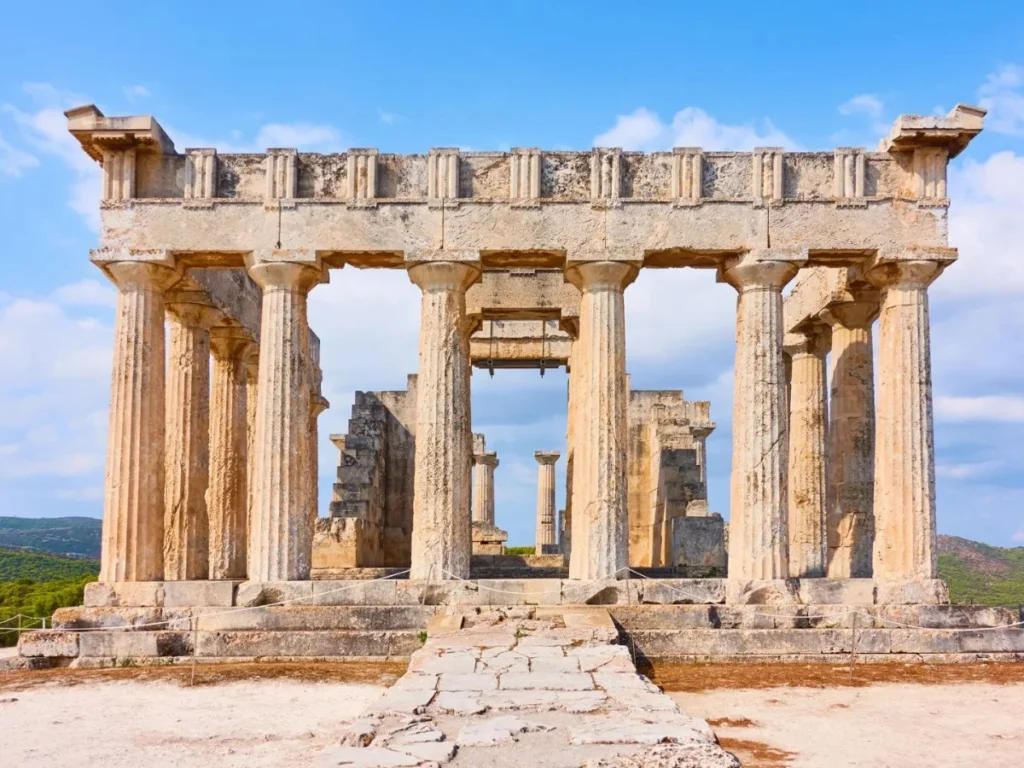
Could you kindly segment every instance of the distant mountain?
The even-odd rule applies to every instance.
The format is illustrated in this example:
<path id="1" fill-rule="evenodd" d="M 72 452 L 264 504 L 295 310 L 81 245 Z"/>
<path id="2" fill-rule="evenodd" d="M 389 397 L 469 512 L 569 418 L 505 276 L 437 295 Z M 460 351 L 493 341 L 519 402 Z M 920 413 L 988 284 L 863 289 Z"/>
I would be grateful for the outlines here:
<path id="1" fill-rule="evenodd" d="M 1013 606 L 1024 604 L 1024 547 L 1005 548 L 988 545 L 953 536 L 938 535 L 938 563 L 939 577 L 945 580 L 949 586 L 951 601 L 955 603 L 971 603 L 994 606 L 998 605 Z"/>
<path id="2" fill-rule="evenodd" d="M 70 557 L 99 559 L 101 546 L 101 520 L 95 518 L 79 517 L 45 518 L 0 517 L 0 547 L 50 553 Z"/>

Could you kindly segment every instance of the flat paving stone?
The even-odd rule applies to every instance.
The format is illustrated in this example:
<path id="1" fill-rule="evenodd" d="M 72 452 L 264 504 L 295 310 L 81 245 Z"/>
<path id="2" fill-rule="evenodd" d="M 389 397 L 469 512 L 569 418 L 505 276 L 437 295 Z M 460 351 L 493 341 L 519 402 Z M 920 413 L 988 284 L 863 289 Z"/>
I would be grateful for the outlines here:
<path id="1" fill-rule="evenodd" d="M 573 691 L 594 690 L 594 683 L 592 678 L 589 674 L 577 673 L 531 673 L 525 674 L 510 674 L 502 675 L 500 681 L 500 687 L 505 690 L 536 690 Z"/>
<path id="2" fill-rule="evenodd" d="M 463 727 L 460 731 L 457 740 L 459 746 L 490 746 L 512 742 L 518 734 L 535 731 L 552 730 L 549 726 L 524 720 L 514 715 L 502 716 Z"/>
<path id="3" fill-rule="evenodd" d="M 617 717 L 589 717 L 579 725 L 570 728 L 570 743 L 575 745 L 588 744 L 646 744 L 677 743 L 681 744 L 700 743 L 708 741 L 708 735 L 702 731 L 682 724 L 668 723 L 664 724 L 627 720 Z"/>
<path id="4" fill-rule="evenodd" d="M 542 656 L 531 659 L 529 671 L 533 673 L 561 673 L 580 672 L 579 660 L 577 658 L 565 657 L 553 657 Z"/>
<path id="5" fill-rule="evenodd" d="M 475 671 L 477 660 L 474 654 L 454 651 L 435 656 L 415 658 L 410 662 L 409 672 L 444 674 L 448 673 L 459 673 L 470 674 Z"/>
<path id="6" fill-rule="evenodd" d="M 498 675 L 491 673 L 472 674 L 441 674 L 437 690 L 444 691 L 481 691 L 496 690 L 498 686 Z"/>

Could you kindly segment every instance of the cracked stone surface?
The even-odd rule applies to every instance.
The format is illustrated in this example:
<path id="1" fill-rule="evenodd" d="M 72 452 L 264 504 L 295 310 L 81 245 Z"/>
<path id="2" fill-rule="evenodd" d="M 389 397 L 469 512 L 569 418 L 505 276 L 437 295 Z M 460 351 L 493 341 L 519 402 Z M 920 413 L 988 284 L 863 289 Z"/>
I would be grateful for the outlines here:
<path id="1" fill-rule="evenodd" d="M 740 763 L 720 747 L 708 723 L 681 713 L 674 702 L 636 670 L 627 647 L 616 645 L 617 634 L 606 610 L 598 608 L 568 618 L 552 608 L 481 609 L 444 625 L 450 628 L 435 632 L 412 657 L 408 672 L 339 735 L 338 745 L 322 751 L 317 766 L 373 768 L 394 766 L 500 768 L 529 764 L 538 768 L 631 768 L 644 765 L 653 768 L 732 768 Z"/>

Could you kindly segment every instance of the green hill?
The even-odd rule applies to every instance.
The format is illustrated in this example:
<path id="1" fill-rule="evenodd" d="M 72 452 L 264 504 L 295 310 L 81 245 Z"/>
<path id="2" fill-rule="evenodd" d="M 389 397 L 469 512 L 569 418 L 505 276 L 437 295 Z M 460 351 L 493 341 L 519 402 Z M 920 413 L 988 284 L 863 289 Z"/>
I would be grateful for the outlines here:
<path id="1" fill-rule="evenodd" d="M 24 548 L 61 555 L 96 559 L 100 558 L 101 534 L 101 520 L 95 518 L 79 517 L 45 518 L 0 517 L 0 548 Z"/>
<path id="2" fill-rule="evenodd" d="M 81 604 L 85 584 L 96 579 L 100 565 L 94 560 L 64 558 L 52 555 L 0 548 L 0 647 L 15 645 L 18 637 L 17 626 L 41 626 L 44 618 L 48 620 L 57 608 Z"/>
<path id="3" fill-rule="evenodd" d="M 997 547 L 952 536 L 939 535 L 938 540 L 938 563 L 939 577 L 946 581 L 949 587 L 951 603 L 970 603 L 993 606 L 1016 606 L 1024 604 L 1024 547 L 1006 548 Z"/>

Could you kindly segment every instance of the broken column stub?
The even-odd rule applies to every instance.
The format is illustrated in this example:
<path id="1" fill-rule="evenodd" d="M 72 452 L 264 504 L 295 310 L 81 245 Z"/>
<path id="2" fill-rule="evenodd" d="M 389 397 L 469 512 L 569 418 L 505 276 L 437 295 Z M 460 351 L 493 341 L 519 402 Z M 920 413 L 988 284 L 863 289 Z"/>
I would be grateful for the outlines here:
<path id="1" fill-rule="evenodd" d="M 249 267 L 250 274 L 263 290 L 257 400 L 251 481 L 253 489 L 248 550 L 248 578 L 253 581 L 283 581 L 309 578 L 312 546 L 311 500 L 309 496 L 305 450 L 310 414 L 310 392 L 307 363 L 309 338 L 307 300 L 309 290 L 323 279 L 321 269 L 311 264 L 279 261 L 259 261 Z"/>
<path id="2" fill-rule="evenodd" d="M 783 256 L 777 260 L 772 252 L 759 252 L 737 258 L 723 268 L 719 277 L 738 290 L 737 314 L 732 473 L 730 495 L 729 576 L 735 579 L 782 579 L 788 577 L 788 530 L 786 488 L 788 456 L 788 414 L 783 356 L 782 287 L 797 274 L 799 264 Z"/>
<path id="3" fill-rule="evenodd" d="M 422 291 L 416 426 L 415 460 L 416 474 L 413 505 L 413 530 L 410 578 L 434 580 L 469 577 L 472 542 L 470 516 L 472 445 L 470 399 L 470 367 L 468 333 L 465 312 L 465 291 L 480 275 L 479 265 L 466 262 L 432 261 L 415 265 L 409 269 L 409 277 Z"/>
<path id="4" fill-rule="evenodd" d="M 573 347 L 573 374 L 576 378 L 573 399 L 573 461 L 570 577 L 574 579 L 618 578 L 628 565 L 627 477 L 627 410 L 628 388 L 625 367 L 625 330 L 624 289 L 637 277 L 637 266 L 627 262 L 598 261 L 573 264 L 565 276 L 581 290 L 579 336 Z"/>

